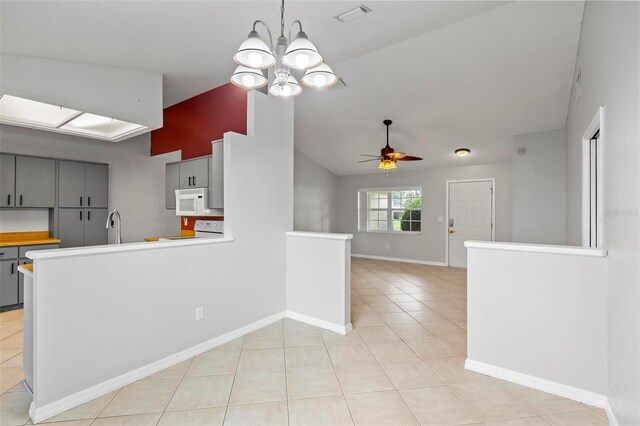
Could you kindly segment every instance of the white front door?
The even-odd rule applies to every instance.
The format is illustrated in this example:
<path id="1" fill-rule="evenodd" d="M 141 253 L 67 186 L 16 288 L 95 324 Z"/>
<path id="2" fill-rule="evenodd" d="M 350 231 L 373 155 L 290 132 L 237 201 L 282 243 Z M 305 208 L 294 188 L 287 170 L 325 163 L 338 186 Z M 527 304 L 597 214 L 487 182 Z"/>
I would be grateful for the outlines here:
<path id="1" fill-rule="evenodd" d="M 493 195 L 492 181 L 479 181 L 475 182 L 449 182 L 449 216 L 448 220 L 449 256 L 449 265 L 455 267 L 467 267 L 467 252 L 463 242 L 469 240 L 492 241 L 492 203 Z"/>

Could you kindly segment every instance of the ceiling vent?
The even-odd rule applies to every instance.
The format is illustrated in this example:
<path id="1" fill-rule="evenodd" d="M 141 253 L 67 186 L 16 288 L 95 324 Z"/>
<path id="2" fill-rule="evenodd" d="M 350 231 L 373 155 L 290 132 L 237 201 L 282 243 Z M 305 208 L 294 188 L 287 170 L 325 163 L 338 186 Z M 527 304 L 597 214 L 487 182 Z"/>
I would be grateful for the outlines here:
<path id="1" fill-rule="evenodd" d="M 516 153 L 517 151 L 517 155 L 521 156 L 522 155 L 526 155 L 526 148 L 524 147 L 518 147 Z"/>
<path id="2" fill-rule="evenodd" d="M 364 16 L 372 11 L 371 9 L 363 4 L 360 4 L 359 6 L 336 16 L 334 18 L 343 23 L 351 22 Z"/>

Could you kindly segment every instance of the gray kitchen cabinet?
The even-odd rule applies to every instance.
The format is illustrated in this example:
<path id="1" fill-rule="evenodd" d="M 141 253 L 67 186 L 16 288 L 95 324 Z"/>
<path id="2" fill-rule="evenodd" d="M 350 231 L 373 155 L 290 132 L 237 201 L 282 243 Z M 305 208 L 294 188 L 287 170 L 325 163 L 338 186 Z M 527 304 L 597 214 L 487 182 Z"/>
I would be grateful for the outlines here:
<path id="1" fill-rule="evenodd" d="M 98 208 L 92 209 L 60 208 L 58 216 L 58 237 L 61 241 L 60 248 L 85 246 L 92 245 L 103 245 L 107 244 L 107 236 L 106 221 L 109 210 Z"/>
<path id="2" fill-rule="evenodd" d="M 18 273 L 18 303 L 20 304 L 24 303 L 24 274 L 20 273 Z M 19 265 L 23 265 L 28 263 L 32 263 L 32 260 L 28 259 L 20 259 L 18 263 Z"/>
<path id="3" fill-rule="evenodd" d="M 13 260 L 8 260 L 0 261 L 0 307 L 8 306 L 18 304 L 18 282 L 17 259 Z"/>
<path id="4" fill-rule="evenodd" d="M 86 207 L 101 208 L 107 208 L 108 194 L 108 165 L 102 164 L 86 163 L 84 173 L 85 187 Z"/>
<path id="5" fill-rule="evenodd" d="M 15 207 L 15 156 L 7 154 L 0 154 L 0 207 Z"/>
<path id="6" fill-rule="evenodd" d="M 180 163 L 168 163 L 165 167 L 165 205 L 166 209 L 176 209 L 175 194 L 175 190 L 180 189 Z"/>
<path id="7" fill-rule="evenodd" d="M 210 209 L 224 209 L 224 169 L 223 165 L 224 161 L 223 141 L 213 143 L 213 147 L 212 155 L 209 159 L 208 203 Z"/>
<path id="8" fill-rule="evenodd" d="M 179 163 L 180 189 L 194 188 L 207 187 L 209 180 L 209 156 L 197 159 L 184 161 Z"/>
<path id="9" fill-rule="evenodd" d="M 85 239 L 85 227 L 84 223 L 85 215 L 84 209 L 68 208 L 60 208 L 58 215 L 58 237 L 61 241 L 60 246 L 62 248 L 83 246 Z"/>
<path id="10" fill-rule="evenodd" d="M 192 182 L 194 187 L 208 187 L 209 181 L 209 157 L 196 159 L 191 161 L 192 165 L 193 180 Z"/>
<path id="11" fill-rule="evenodd" d="M 97 245 L 104 245 L 108 243 L 108 235 L 106 227 L 106 222 L 108 214 L 107 209 L 94 208 L 96 209 L 85 209 L 84 232 L 84 246 Z"/>
<path id="12" fill-rule="evenodd" d="M 107 208 L 108 196 L 108 165 L 104 164 L 87 163 L 72 161 L 59 161 L 58 184 L 58 206 L 64 208 L 96 207 L 103 208 Z"/>
<path id="13" fill-rule="evenodd" d="M 15 173 L 15 191 L 16 199 L 15 206 L 23 208 L 53 208 L 55 205 L 55 160 L 51 159 L 32 157 L 16 156 Z"/>
<path id="14" fill-rule="evenodd" d="M 74 207 L 83 207 L 85 191 L 85 164 L 80 162 L 70 161 L 59 161 L 58 184 L 58 206 L 63 208 Z"/>

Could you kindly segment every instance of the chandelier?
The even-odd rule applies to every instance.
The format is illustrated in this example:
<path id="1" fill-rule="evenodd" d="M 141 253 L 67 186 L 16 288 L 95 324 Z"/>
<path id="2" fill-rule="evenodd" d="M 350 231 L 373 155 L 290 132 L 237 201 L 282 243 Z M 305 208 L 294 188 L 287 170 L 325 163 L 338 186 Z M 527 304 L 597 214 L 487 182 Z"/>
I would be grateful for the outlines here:
<path id="1" fill-rule="evenodd" d="M 262 70 L 274 67 L 274 79 L 269 89 L 270 94 L 281 97 L 297 96 L 302 92 L 302 88 L 291 72 L 292 69 L 305 71 L 301 80 L 305 86 L 313 88 L 328 88 L 337 82 L 337 78 L 330 67 L 325 64 L 317 48 L 308 38 L 299 20 L 292 22 L 289 28 L 288 38 L 284 36 L 284 0 L 282 0 L 281 11 L 280 35 L 274 45 L 270 29 L 262 20 L 256 20 L 247 38 L 240 46 L 233 59 L 238 65 L 230 79 L 232 83 L 243 88 L 254 89 L 265 86 L 268 82 Z M 261 38 L 256 29 L 259 23 L 267 30 L 269 45 Z M 300 29 L 292 40 L 291 36 L 291 29 L 297 25 Z"/>

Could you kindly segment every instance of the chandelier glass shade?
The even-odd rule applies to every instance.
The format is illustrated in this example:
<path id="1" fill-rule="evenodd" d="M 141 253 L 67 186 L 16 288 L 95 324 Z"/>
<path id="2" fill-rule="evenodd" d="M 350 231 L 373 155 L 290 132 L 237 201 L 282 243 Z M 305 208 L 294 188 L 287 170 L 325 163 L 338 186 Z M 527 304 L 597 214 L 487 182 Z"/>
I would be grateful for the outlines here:
<path id="1" fill-rule="evenodd" d="M 281 97 L 298 96 L 302 91 L 302 89 L 295 78 L 293 76 L 289 75 L 285 83 L 283 84 L 279 82 L 277 78 L 273 83 L 269 89 L 269 93 L 275 96 Z"/>
<path id="2" fill-rule="evenodd" d="M 323 63 L 316 67 L 308 69 L 302 79 L 303 84 L 309 87 L 316 88 L 324 88 L 332 86 L 337 82 L 337 78 L 330 67 Z"/>
<path id="3" fill-rule="evenodd" d="M 292 69 L 306 71 L 302 77 L 302 81 L 307 87 L 316 88 L 324 88 L 332 86 L 338 80 L 330 67 L 323 63 L 323 58 L 315 44 L 310 41 L 302 29 L 301 21 L 294 21 L 290 26 L 288 39 L 284 34 L 284 0 L 282 0 L 280 34 L 274 45 L 270 29 L 263 21 L 258 20 L 254 22 L 252 31 L 248 35 L 247 39 L 241 44 L 233 58 L 238 65 L 230 80 L 235 85 L 249 89 L 261 88 L 268 83 L 268 79 L 265 75 L 265 71 L 273 67 L 273 73 L 275 77 L 269 88 L 269 93 L 275 96 L 284 97 L 297 96 L 302 92 L 302 88 L 291 72 Z M 256 30 L 258 24 L 264 26 L 268 34 L 268 44 Z M 299 26 L 299 30 L 294 39 L 291 38 L 291 28 L 295 25 Z"/>
<path id="4" fill-rule="evenodd" d="M 251 68 L 241 65 L 239 65 L 234 72 L 231 78 L 232 83 L 237 86 L 254 89 L 265 86 L 268 82 L 267 78 L 263 74 L 260 70 Z"/>
<path id="5" fill-rule="evenodd" d="M 319 53 L 317 48 L 307 37 L 303 32 L 300 32 L 295 40 L 290 43 L 282 59 L 283 64 L 290 68 L 300 70 L 315 67 L 323 62 L 323 58 Z"/>

